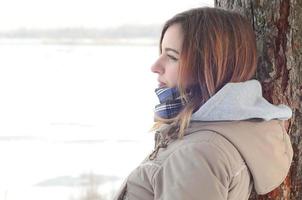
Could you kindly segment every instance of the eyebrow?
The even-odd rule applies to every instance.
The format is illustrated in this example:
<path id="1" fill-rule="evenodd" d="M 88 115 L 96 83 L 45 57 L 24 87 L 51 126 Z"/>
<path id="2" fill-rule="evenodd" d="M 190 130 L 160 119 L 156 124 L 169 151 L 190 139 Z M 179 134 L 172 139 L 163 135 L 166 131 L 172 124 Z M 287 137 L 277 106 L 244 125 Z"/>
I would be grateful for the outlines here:
<path id="1" fill-rule="evenodd" d="M 177 54 L 181 54 L 176 50 L 171 48 L 165 48 L 165 51 L 171 51 Z"/>

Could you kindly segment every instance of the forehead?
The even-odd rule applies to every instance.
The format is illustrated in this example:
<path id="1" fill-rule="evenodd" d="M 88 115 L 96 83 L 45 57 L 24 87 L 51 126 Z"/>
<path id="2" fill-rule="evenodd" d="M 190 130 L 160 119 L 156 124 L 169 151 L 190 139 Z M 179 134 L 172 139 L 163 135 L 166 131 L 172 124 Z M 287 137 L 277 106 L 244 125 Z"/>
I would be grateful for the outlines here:
<path id="1" fill-rule="evenodd" d="M 172 48 L 180 52 L 182 47 L 183 41 L 183 34 L 182 29 L 180 24 L 173 24 L 167 29 L 164 35 L 161 46 L 163 50 L 166 48 Z"/>

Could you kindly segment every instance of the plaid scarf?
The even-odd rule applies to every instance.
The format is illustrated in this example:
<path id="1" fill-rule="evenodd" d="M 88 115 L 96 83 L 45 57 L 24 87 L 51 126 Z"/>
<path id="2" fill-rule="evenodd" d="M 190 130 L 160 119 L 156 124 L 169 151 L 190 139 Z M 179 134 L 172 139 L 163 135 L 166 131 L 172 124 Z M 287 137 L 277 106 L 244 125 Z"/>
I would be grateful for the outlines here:
<path id="1" fill-rule="evenodd" d="M 156 117 L 164 118 L 165 119 L 169 119 L 175 117 L 180 112 L 184 105 L 181 100 L 179 90 L 178 92 L 177 88 L 171 88 L 163 87 L 161 88 L 157 88 L 155 91 L 159 99 L 160 103 L 161 104 L 156 105 L 155 108 L 155 113 Z"/>

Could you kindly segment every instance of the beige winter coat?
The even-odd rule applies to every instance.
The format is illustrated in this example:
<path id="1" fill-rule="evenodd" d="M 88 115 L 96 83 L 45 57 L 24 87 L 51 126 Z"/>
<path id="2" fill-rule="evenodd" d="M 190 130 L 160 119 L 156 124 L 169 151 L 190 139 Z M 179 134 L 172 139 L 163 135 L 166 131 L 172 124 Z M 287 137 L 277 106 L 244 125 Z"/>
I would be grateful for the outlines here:
<path id="1" fill-rule="evenodd" d="M 273 120 L 268 122 L 245 121 L 210 123 L 203 123 L 199 122 L 193 123 L 182 140 L 173 140 L 168 143 L 166 148 L 160 148 L 154 160 L 147 158 L 131 173 L 121 188 L 121 190 L 117 195 L 116 199 L 123 199 L 136 200 L 228 200 L 243 200 L 248 199 L 254 183 L 257 194 L 264 194 L 269 192 L 281 184 L 288 172 L 291 162 L 293 153 L 288 136 L 284 129 L 282 121 Z M 160 142 L 164 142 L 167 136 L 163 130 Z"/>
<path id="2" fill-rule="evenodd" d="M 253 187 L 259 195 L 268 193 L 281 184 L 287 175 L 292 160 L 293 152 L 289 137 L 285 130 L 283 119 L 289 118 L 291 114 L 290 110 L 283 106 L 275 106 L 268 103 L 262 98 L 260 85 L 258 82 L 252 81 L 225 87 L 209 100 L 210 104 L 201 107 L 202 112 L 196 112 L 192 117 L 192 121 L 183 138 L 176 139 L 171 125 L 163 125 L 156 134 L 156 148 L 127 178 L 116 195 L 115 200 L 230 200 L 247 200 Z M 249 92 L 255 92 L 250 96 L 256 98 L 246 100 L 246 87 L 250 88 Z M 232 108 L 233 99 L 226 101 L 235 95 L 231 91 L 236 91 L 236 108 Z M 221 110 L 226 108 L 230 109 L 231 113 L 227 113 Z M 224 116 L 231 120 L 223 120 Z M 259 117 L 263 111 L 263 118 Z"/>

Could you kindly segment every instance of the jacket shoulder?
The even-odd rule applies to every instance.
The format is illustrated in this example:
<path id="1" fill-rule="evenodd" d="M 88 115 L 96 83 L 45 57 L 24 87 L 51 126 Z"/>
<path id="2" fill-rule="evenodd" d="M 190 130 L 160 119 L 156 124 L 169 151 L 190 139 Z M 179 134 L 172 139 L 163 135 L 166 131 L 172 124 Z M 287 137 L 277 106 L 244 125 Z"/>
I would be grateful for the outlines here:
<path id="1" fill-rule="evenodd" d="M 233 144 L 223 136 L 214 131 L 210 130 L 198 130 L 191 134 L 185 136 L 181 139 L 174 140 L 168 144 L 167 148 L 163 148 L 159 150 L 158 155 L 153 163 L 159 167 L 163 166 L 167 162 L 175 157 L 181 157 L 183 152 L 188 151 L 184 155 L 188 155 L 189 159 L 195 159 L 197 160 L 200 156 L 212 158 L 219 157 L 222 159 L 225 164 L 227 164 L 231 171 L 236 173 L 238 169 L 242 168 L 242 165 L 246 165 L 244 161 L 240 154 Z M 211 160 L 210 158 L 209 162 L 217 162 L 217 160 Z M 231 172 L 230 177 L 233 177 Z"/>
<path id="2" fill-rule="evenodd" d="M 198 131 L 193 134 L 185 136 L 183 139 L 173 143 L 165 150 L 162 150 L 158 157 L 159 159 L 164 158 L 161 164 L 155 172 L 151 183 L 153 186 L 155 199 L 189 199 L 198 199 L 202 196 L 207 199 L 223 200 L 231 197 L 235 199 L 240 195 L 243 199 L 248 198 L 251 188 L 251 182 L 248 170 L 244 162 L 239 153 L 233 145 L 221 135 L 211 131 Z M 167 155 L 163 155 L 165 151 Z"/>
<path id="3" fill-rule="evenodd" d="M 169 146 L 174 149 L 167 154 L 161 164 L 157 169 L 152 178 L 151 184 L 153 185 L 155 199 L 198 199 L 202 196 L 207 199 L 214 199 L 218 200 L 227 199 L 230 184 L 234 175 L 233 165 L 231 161 L 220 143 L 220 136 L 209 132 L 203 132 L 201 137 L 199 134 L 190 135 L 185 137 L 181 140 Z M 167 150 L 163 150 L 159 156 L 159 160 L 163 155 L 163 151 L 169 151 L 168 147 Z"/>

